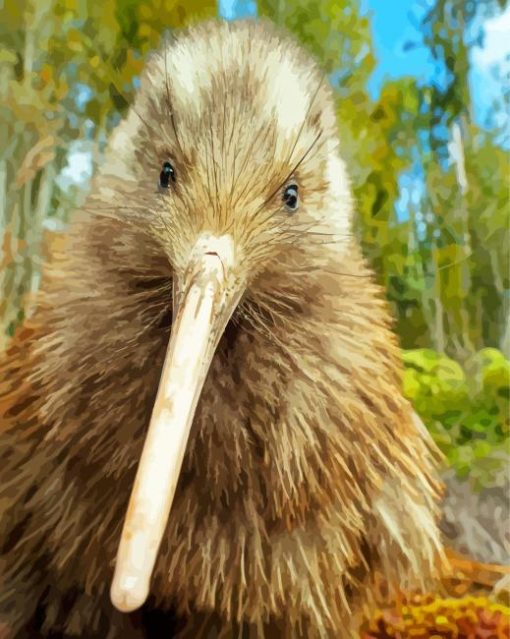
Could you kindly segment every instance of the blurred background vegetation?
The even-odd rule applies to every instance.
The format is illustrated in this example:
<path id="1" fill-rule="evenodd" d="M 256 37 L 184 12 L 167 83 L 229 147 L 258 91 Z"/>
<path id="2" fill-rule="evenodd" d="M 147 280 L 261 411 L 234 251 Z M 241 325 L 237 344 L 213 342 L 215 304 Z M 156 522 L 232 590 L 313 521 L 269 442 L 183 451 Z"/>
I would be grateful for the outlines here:
<path id="1" fill-rule="evenodd" d="M 358 206 L 357 232 L 392 306 L 405 361 L 405 390 L 448 458 L 456 474 L 482 487 L 497 484 L 508 456 L 510 373 L 510 303 L 508 173 L 508 87 L 503 76 L 483 127 L 473 116 L 473 99 L 469 76 L 473 48 L 482 46 L 485 22 L 508 9 L 506 0 L 409 0 L 407 10 L 414 15 L 419 42 L 407 42 L 404 48 L 425 47 L 436 71 L 428 79 L 411 75 L 383 82 L 376 96 L 369 86 L 378 63 L 373 35 L 372 14 L 363 0 L 263 0 L 236 3 L 238 12 L 265 15 L 291 30 L 320 61 L 336 92 L 343 153 L 349 165 Z M 146 54 L 159 45 L 163 33 L 203 18 L 227 13 L 224 5 L 207 0 L 0 0 L 0 351 L 31 312 L 45 258 L 44 235 L 63 232 L 70 213 L 83 200 L 94 165 L 100 162 L 106 139 L 132 99 Z M 400 10 L 404 2 L 386 2 L 387 11 Z"/>

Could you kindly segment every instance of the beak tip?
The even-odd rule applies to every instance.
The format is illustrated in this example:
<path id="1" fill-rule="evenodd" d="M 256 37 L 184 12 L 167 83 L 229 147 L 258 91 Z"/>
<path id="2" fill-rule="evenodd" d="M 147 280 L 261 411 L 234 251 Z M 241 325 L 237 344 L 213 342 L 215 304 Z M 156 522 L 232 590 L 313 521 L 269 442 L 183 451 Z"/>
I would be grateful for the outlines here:
<path id="1" fill-rule="evenodd" d="M 121 612 L 126 613 L 132 612 L 142 606 L 147 598 L 149 593 L 149 589 L 148 584 L 143 583 L 135 578 L 127 578 L 121 583 L 114 579 L 110 592 L 110 598 L 114 607 Z"/>

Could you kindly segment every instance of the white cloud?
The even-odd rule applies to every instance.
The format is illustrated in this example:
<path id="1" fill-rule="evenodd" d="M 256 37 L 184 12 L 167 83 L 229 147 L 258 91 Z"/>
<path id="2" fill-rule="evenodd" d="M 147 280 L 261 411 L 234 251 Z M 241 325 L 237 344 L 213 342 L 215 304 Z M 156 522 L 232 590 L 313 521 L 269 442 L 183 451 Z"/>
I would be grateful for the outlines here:
<path id="1" fill-rule="evenodd" d="M 504 130 L 508 125 L 509 120 L 506 109 L 502 108 L 501 103 L 503 92 L 503 82 L 508 81 L 504 78 L 510 73 L 510 6 L 498 15 L 488 19 L 483 23 L 484 36 L 483 45 L 479 47 L 474 47 L 471 51 L 470 83 L 474 105 L 475 119 L 481 126 L 496 127 Z"/>
<path id="2" fill-rule="evenodd" d="M 77 141 L 70 145 L 70 147 L 67 159 L 67 164 L 63 169 L 57 179 L 59 186 L 65 190 L 72 185 L 78 185 L 83 186 L 91 177 L 93 168 L 92 159 L 92 154 L 86 143 Z"/>
<path id="3" fill-rule="evenodd" d="M 486 70 L 495 65 L 503 67 L 505 72 L 510 71 L 510 5 L 506 10 L 498 15 L 488 19 L 484 24 L 484 31 L 485 35 L 482 47 L 476 47 L 473 51 L 473 62 L 482 69 Z"/>

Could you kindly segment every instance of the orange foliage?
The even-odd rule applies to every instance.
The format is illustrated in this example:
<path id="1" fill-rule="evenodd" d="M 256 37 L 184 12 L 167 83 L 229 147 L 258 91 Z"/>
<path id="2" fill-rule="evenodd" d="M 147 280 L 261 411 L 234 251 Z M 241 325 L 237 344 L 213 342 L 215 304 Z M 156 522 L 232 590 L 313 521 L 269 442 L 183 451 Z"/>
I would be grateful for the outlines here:
<path id="1" fill-rule="evenodd" d="M 467 596 L 460 599 L 416 596 L 399 606 L 389 609 L 382 609 L 377 612 L 362 634 L 362 639 L 506 639 L 510 636 L 510 608 L 492 601 L 484 596 Z"/>

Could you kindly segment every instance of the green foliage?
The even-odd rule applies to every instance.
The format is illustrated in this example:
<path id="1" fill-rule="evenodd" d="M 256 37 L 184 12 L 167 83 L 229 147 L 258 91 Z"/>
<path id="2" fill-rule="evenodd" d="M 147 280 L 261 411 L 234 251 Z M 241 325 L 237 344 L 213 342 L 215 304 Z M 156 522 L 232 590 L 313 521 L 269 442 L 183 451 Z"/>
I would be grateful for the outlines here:
<path id="1" fill-rule="evenodd" d="M 426 424 L 440 448 L 460 476 L 469 475 L 483 485 L 491 482 L 495 473 L 506 463 L 505 452 L 509 453 L 510 407 L 510 361 L 496 349 L 486 348 L 473 355 L 463 367 L 448 357 L 429 349 L 403 351 L 403 360 L 405 365 L 404 392 Z"/>
<path id="2" fill-rule="evenodd" d="M 444 422 L 445 426 L 461 414 L 469 396 L 465 375 L 460 365 L 449 358 L 429 349 L 420 349 L 403 352 L 403 358 L 406 368 L 406 374 L 404 380 L 404 391 L 407 397 L 411 399 L 416 409 L 421 415 L 434 419 L 441 417 Z"/>

